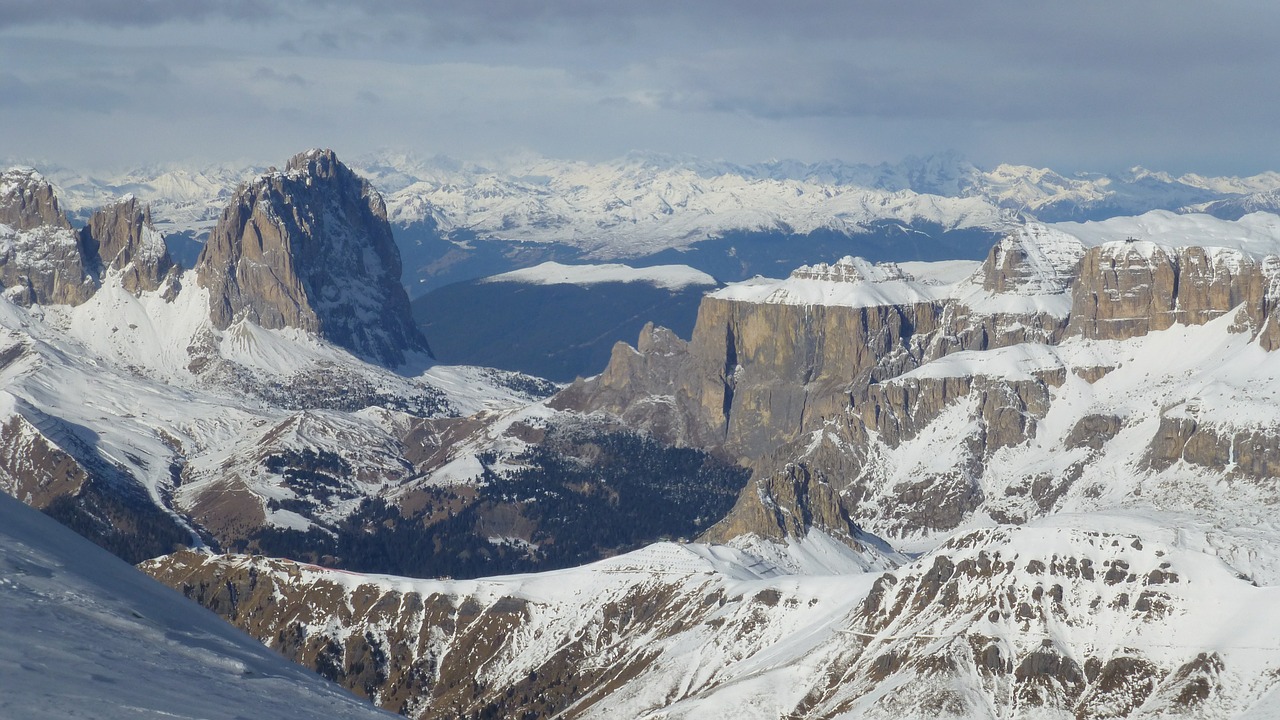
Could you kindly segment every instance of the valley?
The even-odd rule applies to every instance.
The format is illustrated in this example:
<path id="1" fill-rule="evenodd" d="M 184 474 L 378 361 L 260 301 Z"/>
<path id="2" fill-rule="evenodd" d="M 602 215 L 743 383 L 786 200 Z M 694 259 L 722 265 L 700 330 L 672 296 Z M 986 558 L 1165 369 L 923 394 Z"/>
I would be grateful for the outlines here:
<path id="1" fill-rule="evenodd" d="M 1041 174 L 1032 194 L 1026 168 L 954 169 L 905 187 L 893 168 L 655 168 L 643 157 L 605 173 L 614 196 L 639 168 L 665 189 L 614 207 L 592 191 L 601 167 L 542 167 L 544 179 L 435 186 L 396 167 L 351 169 L 328 150 L 309 150 L 229 191 L 192 269 L 173 260 L 154 208 L 134 196 L 69 220 L 54 186 L 32 170 L 0 174 L 0 489 L 68 525 L 282 654 L 387 710 L 412 717 L 899 718 L 1265 717 L 1280 710 L 1280 626 L 1273 595 L 1280 578 L 1280 528 L 1269 510 L 1279 501 L 1280 225 L 1270 213 L 1197 212 L 1267 191 L 1268 176 L 1233 180 L 1136 176 L 1128 190 L 1097 199 L 1100 185 Z M 541 252 L 411 304 L 412 270 L 397 221 L 458 228 L 465 208 L 471 238 L 440 236 L 463 251 L 483 240 Z M 887 222 L 933 228 L 889 257 L 825 253 L 763 278 L 712 274 L 690 258 L 718 256 L 735 231 L 778 232 L 742 270 L 779 266 L 810 245 L 763 251 L 801 235 L 852 242 Z M 768 192 L 800 196 L 850 173 L 862 183 L 805 204 L 752 226 L 712 201 L 725 186 L 758 193 L 732 210 L 770 208 Z M 451 364 L 440 340 L 465 338 L 469 327 L 479 334 L 465 365 Z M 596 208 L 596 234 L 575 231 L 568 209 Z M 636 245 L 624 217 L 667 229 Z M 571 362 L 547 350 L 585 332 Z M 570 259 L 539 254 L 557 242 L 576 248 Z M 1011 212 L 1015 200 L 1044 219 Z M 506 353 L 504 369 L 480 366 Z"/>

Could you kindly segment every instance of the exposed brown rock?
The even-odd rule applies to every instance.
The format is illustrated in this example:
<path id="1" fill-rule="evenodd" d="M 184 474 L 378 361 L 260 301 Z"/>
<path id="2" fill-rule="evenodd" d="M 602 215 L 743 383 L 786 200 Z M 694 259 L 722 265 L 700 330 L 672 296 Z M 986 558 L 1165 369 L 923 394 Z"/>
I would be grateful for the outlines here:
<path id="1" fill-rule="evenodd" d="M 400 283 L 401 261 L 388 224 L 383 200 L 371 186 L 338 161 L 331 150 L 314 150 L 292 157 L 284 171 L 264 174 L 239 189 L 212 232 L 197 263 L 198 283 L 210 291 L 210 317 L 219 329 L 245 318 L 267 329 L 296 328 L 312 332 L 365 357 L 393 365 L 403 364 L 409 351 L 430 352 L 411 317 L 407 295 Z"/>
<path id="2" fill-rule="evenodd" d="M 1090 249 L 1084 256 L 1074 288 L 1069 334 L 1101 339 L 1120 340 L 1166 329 L 1176 323 L 1198 325 L 1224 315 L 1242 304 L 1253 328 L 1265 328 L 1272 312 L 1276 271 L 1273 262 L 1260 262 L 1239 251 L 1190 247 L 1169 250 L 1149 242 L 1110 243 Z"/>
<path id="3" fill-rule="evenodd" d="M 14 414 L 0 428 L 0 490 L 36 508 L 44 508 L 58 498 L 77 494 L 88 479 L 88 474 L 77 460 L 48 441 L 23 416 Z"/>
<path id="4" fill-rule="evenodd" d="M 142 207 L 135 198 L 130 197 L 112 206 L 95 212 L 81 231 L 82 243 L 89 253 L 96 256 L 103 269 L 121 272 L 124 288 L 135 294 L 158 290 L 175 266 L 162 237 L 152 224 L 149 207 Z"/>
<path id="5" fill-rule="evenodd" d="M 33 169 L 15 168 L 0 173 L 0 224 L 7 225 L 19 231 L 45 227 L 72 230 L 71 225 L 62 212 L 52 185 Z"/>
<path id="6" fill-rule="evenodd" d="M 0 244 L 0 286 L 5 287 L 9 298 L 20 305 L 43 304 L 81 304 L 93 295 L 96 285 L 90 273 L 92 264 L 87 262 L 78 237 L 61 211 L 52 186 L 37 173 L 27 170 L 11 170 L 0 174 L 0 224 L 9 228 Z"/>

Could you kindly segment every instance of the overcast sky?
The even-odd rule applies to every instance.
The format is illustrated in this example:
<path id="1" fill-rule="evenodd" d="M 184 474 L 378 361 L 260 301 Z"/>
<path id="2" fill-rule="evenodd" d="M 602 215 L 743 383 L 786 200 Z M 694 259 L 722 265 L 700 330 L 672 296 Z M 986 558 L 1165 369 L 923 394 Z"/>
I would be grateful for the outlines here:
<path id="1" fill-rule="evenodd" d="M 385 147 L 473 160 L 518 151 L 597 161 L 640 149 L 746 163 L 780 158 L 876 162 L 955 149 L 980 166 L 1012 161 L 1064 170 L 1115 170 L 1137 165 L 1174 172 L 1245 174 L 1280 169 L 1280 37 L 1280 4 L 1273 0 L 937 1 L 671 0 L 260 0 L 0 0 L 0 156 L 98 169 L 169 160 L 277 164 L 306 146 L 328 146 L 349 157 Z"/>

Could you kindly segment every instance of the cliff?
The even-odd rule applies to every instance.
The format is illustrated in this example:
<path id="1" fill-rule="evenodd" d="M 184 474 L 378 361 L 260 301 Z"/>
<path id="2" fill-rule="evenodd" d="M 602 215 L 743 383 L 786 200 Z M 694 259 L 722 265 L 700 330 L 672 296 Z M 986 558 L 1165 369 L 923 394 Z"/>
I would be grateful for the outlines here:
<path id="1" fill-rule="evenodd" d="M 244 318 L 267 329 L 295 328 L 314 333 L 361 356 L 389 365 L 400 365 L 413 352 L 429 353 L 429 349 L 413 321 L 406 293 L 400 284 L 401 264 L 381 196 L 327 150 L 313 150 L 292 157 L 283 171 L 265 173 L 239 189 L 212 232 L 196 266 L 199 285 L 210 292 L 210 318 L 221 330 Z"/>
<path id="2" fill-rule="evenodd" d="M 137 296 L 145 291 L 157 291 L 173 271 L 176 279 L 176 266 L 167 249 L 163 237 L 151 222 L 150 208 L 140 206 L 136 198 L 128 197 L 113 205 L 95 212 L 80 233 L 82 244 L 103 271 L 115 271 L 120 273 L 123 286 Z"/>
<path id="3" fill-rule="evenodd" d="M 1189 378 L 1239 389 L 1270 371 L 1270 351 L 1276 347 L 1280 260 L 1231 249 L 1164 245 L 1149 241 L 1103 243 L 1090 248 L 1061 231 L 1033 224 L 1002 239 L 968 278 L 942 278 L 930 267 L 873 266 L 857 259 L 799 270 L 786 280 L 756 279 L 707 295 L 691 339 L 686 342 L 659 328 L 646 328 L 636 349 L 619 345 L 604 374 L 572 385 L 552 402 L 557 407 L 613 413 L 672 442 L 711 448 L 752 468 L 755 476 L 732 513 L 704 536 L 722 543 L 747 534 L 781 539 L 817 526 L 856 545 L 862 527 L 893 538 L 933 535 L 984 518 L 1016 523 L 1066 508 L 1096 506 L 1104 493 L 1099 479 L 1121 467 L 1136 467 L 1137 479 L 1123 490 L 1141 495 L 1148 477 L 1185 466 L 1258 483 L 1275 464 L 1271 438 L 1280 422 L 1254 402 L 1243 415 L 1232 403 L 1244 402 L 1234 389 L 1204 396 Z M 1250 365 L 1231 369 L 1215 358 L 1238 357 L 1246 347 Z M 1180 488 L 1185 503 L 1206 490 Z"/>
<path id="4" fill-rule="evenodd" d="M 10 299 L 21 305 L 42 304 L 81 304 L 94 294 L 96 285 L 91 275 L 92 265 L 86 261 L 79 239 L 62 213 L 51 184 L 33 170 L 13 169 L 0 174 L 0 282 Z"/>

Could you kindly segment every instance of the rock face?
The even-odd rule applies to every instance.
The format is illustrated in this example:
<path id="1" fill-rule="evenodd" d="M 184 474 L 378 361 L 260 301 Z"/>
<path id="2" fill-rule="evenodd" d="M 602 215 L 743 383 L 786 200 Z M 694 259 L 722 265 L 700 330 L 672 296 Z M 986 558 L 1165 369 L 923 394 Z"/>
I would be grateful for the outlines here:
<path id="1" fill-rule="evenodd" d="M 116 271 L 121 273 L 123 286 L 136 295 L 157 290 L 176 268 L 160 233 L 151 222 L 150 209 L 141 207 L 135 198 L 128 197 L 115 205 L 95 212 L 81 233 L 82 244 L 91 256 L 96 256 L 97 262 L 103 271 Z"/>
<path id="2" fill-rule="evenodd" d="M 20 231 L 44 227 L 50 227 L 70 230 L 71 226 L 61 210 L 52 185 L 33 169 L 15 168 L 0 174 L 0 223 Z"/>
<path id="3" fill-rule="evenodd" d="M 662 434 L 677 443 L 720 448 L 732 456 L 754 460 L 768 455 L 846 407 L 848 392 L 915 367 L 925 348 L 920 340 L 939 327 L 942 307 L 924 300 L 897 305 L 843 306 L 743 302 L 713 294 L 703 299 L 691 340 L 686 343 L 667 331 L 650 327 L 642 331 L 638 351 L 619 344 L 606 371 L 594 379 L 577 382 L 555 400 L 555 407 L 612 413 Z M 865 282 L 853 269 L 825 269 L 819 274 L 853 286 Z M 801 268 L 792 277 L 801 283 L 818 278 L 812 268 Z"/>
<path id="4" fill-rule="evenodd" d="M 1199 325 L 1221 316 L 1242 304 L 1254 328 L 1261 328 L 1272 309 L 1280 284 L 1280 262 L 1275 258 L 1257 260 L 1238 251 L 1197 247 L 1166 249 L 1149 241 L 1106 244 L 1089 250 L 1083 258 L 1073 300 L 1069 333 L 1097 339 L 1121 340 L 1169 328 L 1175 324 Z"/>
<path id="5" fill-rule="evenodd" d="M 659 328 L 646 328 L 635 350 L 620 344 L 604 374 L 574 384 L 552 402 L 558 407 L 611 413 L 673 442 L 709 448 L 752 468 L 756 475 L 732 513 L 704 537 L 721 543 L 746 534 L 775 538 L 799 535 L 816 526 L 855 545 L 860 527 L 895 538 L 946 531 L 983 512 L 1000 522 L 1022 522 L 1068 505 L 1084 507 L 1106 493 L 1106 482 L 1091 469 L 1117 445 L 1136 449 L 1116 462 L 1158 474 L 1179 466 L 1261 484 L 1277 465 L 1271 412 L 1262 407 L 1244 427 L 1229 406 L 1240 393 L 1218 399 L 1212 418 L 1178 409 L 1195 405 L 1188 373 L 1203 373 L 1205 383 L 1246 383 L 1236 372 L 1201 366 L 1160 374 L 1171 353 L 1200 353 L 1197 343 L 1222 344 L 1221 358 L 1233 357 L 1247 345 L 1268 353 L 1280 344 L 1275 302 L 1280 298 L 1280 259 L 1217 248 L 1169 247 L 1146 241 L 1107 243 L 1089 248 L 1062 232 L 1033 224 L 1002 239 L 972 276 L 942 287 L 894 268 L 851 261 L 799 270 L 785 281 L 750 281 L 704 297 L 692 338 L 686 342 Z M 1198 341 L 1173 340 L 1179 350 L 1152 350 L 1146 365 L 1119 371 L 1139 351 L 1104 342 L 1134 342 L 1174 326 L 1193 328 L 1211 323 L 1220 328 Z M 1109 392 L 1127 398 L 1128 409 L 1110 407 Z M 1275 373 L 1258 370 L 1263 383 Z"/>
<path id="6" fill-rule="evenodd" d="M 21 305 L 42 304 L 81 304 L 94 294 L 96 286 L 90 272 L 93 266 L 86 262 L 79 239 L 60 209 L 52 186 L 35 171 L 18 169 L 0 173 L 0 281 L 11 300 Z"/>
<path id="7" fill-rule="evenodd" d="M 394 366 L 405 362 L 406 353 L 430 351 L 412 319 L 407 296 L 399 282 L 402 267 L 381 196 L 327 150 L 314 150 L 294 156 L 283 171 L 265 174 L 239 189 L 213 231 L 197 264 L 198 283 L 210 291 L 210 316 L 216 327 L 224 329 L 243 318 L 268 329 L 295 328 L 315 333 L 363 357 Z"/>

